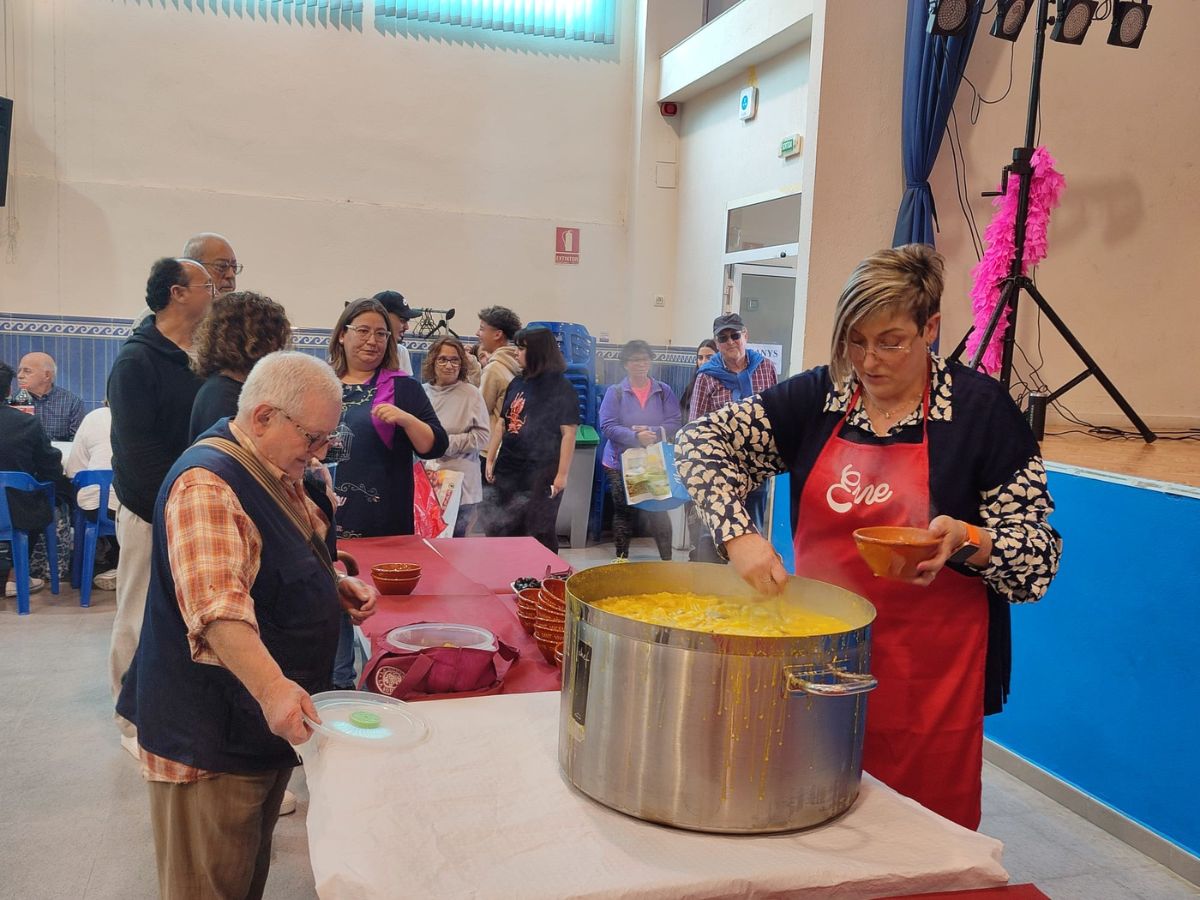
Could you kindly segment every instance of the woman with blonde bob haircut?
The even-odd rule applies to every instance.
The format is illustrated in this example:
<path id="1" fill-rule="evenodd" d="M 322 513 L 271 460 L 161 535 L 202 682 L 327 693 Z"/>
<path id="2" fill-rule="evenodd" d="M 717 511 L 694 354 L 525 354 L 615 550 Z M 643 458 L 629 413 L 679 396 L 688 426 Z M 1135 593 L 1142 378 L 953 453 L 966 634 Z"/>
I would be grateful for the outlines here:
<path id="1" fill-rule="evenodd" d="M 455 538 L 465 536 L 483 496 L 480 451 L 488 445 L 490 435 L 489 418 L 483 396 L 479 388 L 468 382 L 468 354 L 463 344 L 455 338 L 445 337 L 434 342 L 428 350 L 422 365 L 423 387 L 438 417 L 449 437 L 449 445 L 445 455 L 428 463 L 427 469 L 448 469 L 462 473 L 462 492 L 454 533 Z"/>
<path id="2" fill-rule="evenodd" d="M 936 355 L 943 277 L 943 261 L 932 247 L 916 244 L 878 251 L 855 267 L 837 303 L 830 365 L 810 369 L 754 396 L 719 409 L 680 431 L 676 462 L 699 513 L 740 575 L 757 591 L 777 594 L 789 577 L 773 547 L 751 527 L 743 498 L 769 475 L 788 471 L 796 574 L 843 586 L 875 605 L 871 668 L 880 685 L 871 695 L 863 757 L 863 767 L 896 790 L 968 828 L 977 828 L 980 817 L 983 715 L 1000 711 L 1008 693 L 1011 663 L 1010 604 L 1040 600 L 1056 572 L 1062 543 L 1047 519 L 1053 508 L 1038 445 L 1018 409 L 999 382 Z M 918 526 L 938 542 L 935 552 L 910 579 L 877 578 L 858 556 L 852 532 L 865 526 Z"/>

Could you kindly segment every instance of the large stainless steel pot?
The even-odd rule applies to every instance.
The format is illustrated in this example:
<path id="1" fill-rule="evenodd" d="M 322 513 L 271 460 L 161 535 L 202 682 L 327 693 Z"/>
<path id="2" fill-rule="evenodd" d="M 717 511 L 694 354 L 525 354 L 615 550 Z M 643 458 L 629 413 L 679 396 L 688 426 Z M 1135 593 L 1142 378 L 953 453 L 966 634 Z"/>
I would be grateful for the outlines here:
<path id="1" fill-rule="evenodd" d="M 868 673 L 870 629 L 876 611 L 868 601 L 839 587 L 803 578 L 791 578 L 780 602 L 837 617 L 851 626 L 848 632 L 805 638 L 763 638 L 713 635 L 643 623 L 599 610 L 591 603 L 613 596 L 670 590 L 750 599 L 751 591 L 729 566 L 658 562 L 603 566 L 580 572 L 568 580 L 559 748 L 560 764 L 568 780 L 598 802 L 642 819 L 700 831 L 747 833 L 793 830 L 822 823 L 845 811 L 858 795 L 867 694 L 876 684 Z"/>

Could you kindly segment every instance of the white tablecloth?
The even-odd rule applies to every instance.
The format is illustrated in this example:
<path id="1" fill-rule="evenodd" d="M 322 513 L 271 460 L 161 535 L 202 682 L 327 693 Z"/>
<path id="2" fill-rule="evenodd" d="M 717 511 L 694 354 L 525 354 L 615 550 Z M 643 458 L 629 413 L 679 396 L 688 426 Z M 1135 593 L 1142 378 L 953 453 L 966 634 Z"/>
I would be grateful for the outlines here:
<path id="1" fill-rule="evenodd" d="M 809 896 L 849 898 L 998 886 L 1007 882 L 998 841 L 958 827 L 866 776 L 854 808 L 833 823 L 806 832 L 766 836 L 728 836 L 694 833 L 650 824 L 610 810 L 574 790 L 560 774 L 557 759 L 558 693 L 532 693 L 427 702 L 413 705 L 431 726 L 430 739 L 410 751 L 393 753 L 311 743 L 302 748 L 311 800 L 308 815 L 310 852 L 318 893 L 322 898 L 413 897 L 494 897 L 498 898 L 627 897 Z"/>

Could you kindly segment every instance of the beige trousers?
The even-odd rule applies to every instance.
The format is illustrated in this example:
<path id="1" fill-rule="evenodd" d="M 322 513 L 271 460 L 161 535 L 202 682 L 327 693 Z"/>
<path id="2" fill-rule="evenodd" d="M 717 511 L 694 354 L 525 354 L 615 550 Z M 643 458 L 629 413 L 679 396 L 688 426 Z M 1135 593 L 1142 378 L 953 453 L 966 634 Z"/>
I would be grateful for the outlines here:
<path id="1" fill-rule="evenodd" d="M 109 664 L 110 684 L 114 704 L 119 694 L 122 680 L 132 661 L 138 645 L 149 586 L 152 542 L 152 525 L 122 506 L 117 513 L 116 532 L 120 553 L 117 571 L 116 592 L 117 610 L 111 635 Z M 131 737 L 136 735 L 135 727 L 122 717 L 114 714 L 122 733 Z"/>
<path id="2" fill-rule="evenodd" d="M 272 836 L 291 768 L 250 775 L 221 774 L 213 778 L 187 784 L 149 783 L 151 813 L 161 900 L 255 900 L 262 897 L 270 865 Z"/>

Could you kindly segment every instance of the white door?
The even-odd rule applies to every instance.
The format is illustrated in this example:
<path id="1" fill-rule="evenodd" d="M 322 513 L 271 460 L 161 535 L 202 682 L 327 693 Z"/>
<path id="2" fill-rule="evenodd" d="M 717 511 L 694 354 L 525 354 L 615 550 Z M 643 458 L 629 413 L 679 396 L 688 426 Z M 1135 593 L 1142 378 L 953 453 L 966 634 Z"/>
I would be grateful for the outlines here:
<path id="1" fill-rule="evenodd" d="M 796 282 L 795 269 L 790 265 L 765 265 L 733 264 L 732 272 L 731 308 L 739 312 L 746 324 L 749 335 L 749 343 L 756 346 L 773 361 L 781 379 L 786 376 L 791 354 L 792 335 L 795 313 Z"/>

